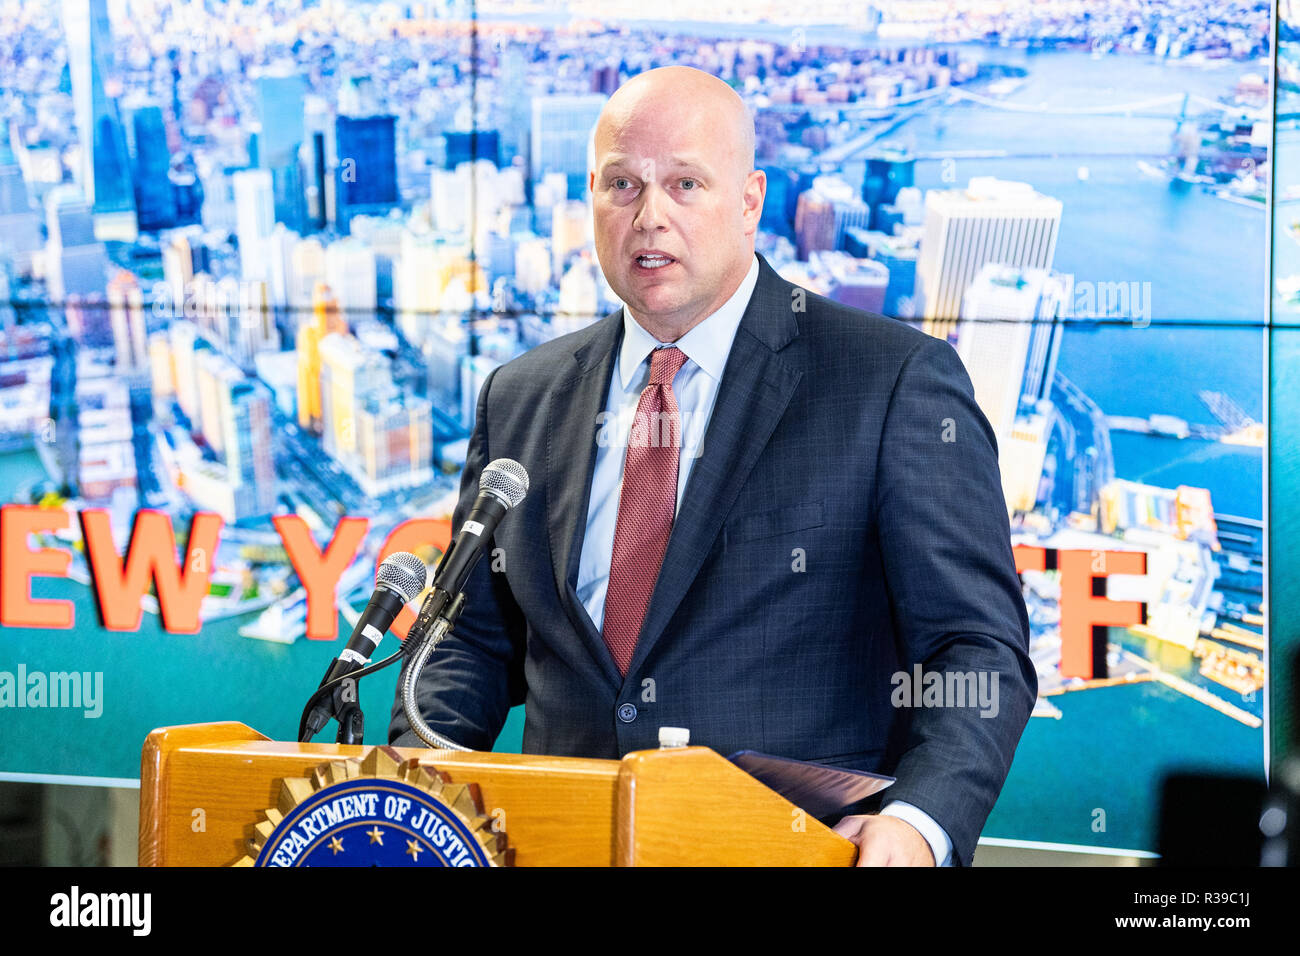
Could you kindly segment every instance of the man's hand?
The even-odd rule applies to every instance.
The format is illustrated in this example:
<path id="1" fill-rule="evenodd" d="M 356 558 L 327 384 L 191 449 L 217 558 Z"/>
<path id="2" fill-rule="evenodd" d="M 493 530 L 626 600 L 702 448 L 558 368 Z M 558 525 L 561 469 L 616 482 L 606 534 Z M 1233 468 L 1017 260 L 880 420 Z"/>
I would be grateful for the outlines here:
<path id="1" fill-rule="evenodd" d="M 835 832 L 853 841 L 860 848 L 856 866 L 935 866 L 936 862 L 929 844 L 917 829 L 902 819 L 888 815 L 856 815 L 843 818 L 833 828 Z"/>

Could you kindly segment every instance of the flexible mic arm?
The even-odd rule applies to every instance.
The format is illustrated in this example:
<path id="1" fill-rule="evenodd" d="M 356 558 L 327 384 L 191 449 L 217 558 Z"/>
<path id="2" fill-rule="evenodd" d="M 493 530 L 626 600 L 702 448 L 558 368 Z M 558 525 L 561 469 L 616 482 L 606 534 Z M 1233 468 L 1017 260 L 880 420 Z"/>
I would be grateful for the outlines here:
<path id="1" fill-rule="evenodd" d="M 409 657 L 401 675 L 401 697 L 405 714 L 412 730 L 429 748 L 467 752 L 469 749 L 434 731 L 423 718 L 416 699 L 416 685 L 425 664 L 435 648 L 451 630 L 465 603 L 463 591 L 452 600 L 442 589 L 435 589 L 426 599 L 416 623 L 411 627 L 401 651 Z"/>

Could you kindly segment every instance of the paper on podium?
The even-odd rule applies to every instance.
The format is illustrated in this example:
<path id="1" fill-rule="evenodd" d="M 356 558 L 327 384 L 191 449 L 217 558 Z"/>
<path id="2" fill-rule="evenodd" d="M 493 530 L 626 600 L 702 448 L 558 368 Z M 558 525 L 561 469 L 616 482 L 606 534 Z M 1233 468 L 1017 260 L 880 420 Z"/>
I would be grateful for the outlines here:
<path id="1" fill-rule="evenodd" d="M 730 755 L 728 759 L 755 778 L 815 818 L 828 817 L 892 784 L 896 778 L 890 776 L 771 755 L 745 750 Z"/>

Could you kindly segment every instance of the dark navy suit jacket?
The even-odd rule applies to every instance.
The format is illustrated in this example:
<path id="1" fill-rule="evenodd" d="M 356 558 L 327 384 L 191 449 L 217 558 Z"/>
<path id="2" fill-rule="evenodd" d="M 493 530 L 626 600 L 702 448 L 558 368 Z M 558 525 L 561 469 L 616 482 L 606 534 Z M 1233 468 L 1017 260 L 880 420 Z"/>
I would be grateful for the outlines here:
<path id="1" fill-rule="evenodd" d="M 491 749 L 512 705 L 526 703 L 525 752 L 607 758 L 656 747 L 659 726 L 687 727 L 693 743 L 727 754 L 745 749 L 897 775 L 885 796 L 914 804 L 934 818 L 952 838 L 954 863 L 969 864 L 982 826 L 997 797 L 1036 696 L 1026 608 L 1014 566 L 994 435 L 974 399 L 969 377 L 952 347 L 901 322 L 846 307 L 790 285 L 761 256 L 759 281 L 734 339 L 700 457 L 694 462 L 628 675 L 623 679 L 575 592 L 599 423 L 622 336 L 621 309 L 585 329 L 538 346 L 490 374 L 481 389 L 454 526 L 463 523 L 483 467 L 498 456 L 516 459 L 527 469 L 532 485 L 524 502 L 505 517 L 494 538 L 495 558 L 480 561 L 468 581 L 466 611 L 426 666 L 418 687 L 424 715 L 433 729 L 473 749 Z M 983 717 L 978 706 L 895 707 L 895 675 L 916 663 L 925 670 L 997 674 L 997 715 Z M 397 745 L 420 746 L 397 703 L 388 738 Z"/>

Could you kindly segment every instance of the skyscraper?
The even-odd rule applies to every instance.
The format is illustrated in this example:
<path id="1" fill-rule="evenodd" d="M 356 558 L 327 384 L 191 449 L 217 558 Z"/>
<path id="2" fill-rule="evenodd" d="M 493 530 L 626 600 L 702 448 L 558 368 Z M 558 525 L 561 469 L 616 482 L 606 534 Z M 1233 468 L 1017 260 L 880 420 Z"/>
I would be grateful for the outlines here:
<path id="1" fill-rule="evenodd" d="M 31 205 L 30 196 L 21 166 L 10 147 L 7 130 L 0 124 L 0 258 L 10 258 L 18 271 L 27 272 L 32 268 L 32 254 L 42 246 L 39 215 Z"/>
<path id="2" fill-rule="evenodd" d="M 266 242 L 268 265 L 268 294 L 271 305 L 278 310 L 285 310 L 289 304 L 291 283 L 294 275 L 293 264 L 293 252 L 301 237 L 282 223 L 277 222 Z"/>
<path id="3" fill-rule="evenodd" d="M 130 416 L 132 431 L 132 447 L 139 508 L 158 503 L 158 496 L 161 490 L 153 459 L 153 436 L 150 430 L 150 423 L 154 420 L 153 399 L 149 378 L 143 375 L 132 375 L 128 382 Z"/>
<path id="4" fill-rule="evenodd" d="M 282 68 L 277 71 L 264 73 L 256 78 L 255 83 L 257 110 L 261 126 L 259 133 L 259 164 L 260 168 L 272 169 L 297 158 L 298 149 L 305 137 L 304 109 L 305 81 L 291 69 Z"/>
<path id="5" fill-rule="evenodd" d="M 557 204 L 552 213 L 551 248 L 553 257 L 552 270 L 555 275 L 564 275 L 568 261 L 572 254 L 580 252 L 591 245 L 593 224 L 592 211 L 586 203 L 578 200 L 568 200 Z"/>
<path id="6" fill-rule="evenodd" d="M 530 296 L 537 296 L 550 287 L 553 274 L 547 241 L 536 236 L 524 236 L 517 244 L 515 250 L 515 267 L 516 289 Z"/>
<path id="7" fill-rule="evenodd" d="M 584 327 L 599 318 L 599 289 L 595 278 L 596 266 L 587 255 L 575 256 L 561 278 L 557 311 L 552 321 L 565 323 L 572 332 Z"/>
<path id="8" fill-rule="evenodd" d="M 366 398 L 357 413 L 358 445 L 356 462 L 351 470 L 364 491 L 371 495 L 379 495 L 394 489 L 425 484 L 432 479 L 432 405 L 427 399 L 392 392 L 384 395 L 373 395 Z"/>
<path id="9" fill-rule="evenodd" d="M 290 257 L 290 274 L 287 282 L 290 310 L 293 317 L 293 327 L 298 330 L 305 324 L 309 324 L 317 303 L 318 288 L 324 283 L 325 271 L 325 250 L 321 242 L 312 236 L 300 240 L 294 244 Z"/>
<path id="10" fill-rule="evenodd" d="M 494 85 L 495 115 L 503 117 L 500 163 L 509 164 L 517 157 L 524 161 L 528 159 L 531 105 L 527 90 L 527 60 L 519 45 L 511 43 L 500 55 L 496 81 Z"/>
<path id="11" fill-rule="evenodd" d="M 446 236 L 465 232 L 470 227 L 471 199 L 473 187 L 473 166 L 467 163 L 452 170 L 447 170 L 435 167 L 431 172 L 430 191 L 430 216 L 434 230 Z"/>
<path id="12" fill-rule="evenodd" d="M 966 293 L 956 334 L 956 349 L 968 371 L 977 403 L 993 428 L 998 447 L 1004 493 L 1010 512 L 1031 510 L 1036 500 L 1051 426 L 1050 392 L 1063 328 L 1059 317 L 1067 293 L 1063 278 L 1041 269 L 1024 269 L 988 263 L 979 272 Z"/>
<path id="13" fill-rule="evenodd" d="M 835 215 L 831 202 L 817 190 L 807 190 L 799 195 L 794 218 L 794 226 L 797 255 L 800 260 L 807 261 L 811 252 L 834 249 Z"/>
<path id="14" fill-rule="evenodd" d="M 147 332 L 142 293 L 136 276 L 125 270 L 118 270 L 107 286 L 108 310 L 114 345 L 116 371 L 120 373 L 143 372 L 148 365 Z"/>
<path id="15" fill-rule="evenodd" d="M 82 497 L 91 501 L 109 501 L 118 489 L 134 490 L 136 485 L 136 462 L 129 387 L 127 381 L 117 376 L 98 376 L 91 378 L 78 378 L 76 388 L 78 411 L 76 429 L 78 489 Z"/>
<path id="16" fill-rule="evenodd" d="M 304 229 L 306 213 L 304 176 L 299 158 L 299 149 L 306 135 L 304 116 L 304 98 L 306 90 L 303 78 L 290 70 L 283 69 L 278 72 L 262 75 L 256 79 L 256 97 L 261 126 L 258 136 L 258 165 L 271 173 L 275 220 L 298 232 Z"/>
<path id="17" fill-rule="evenodd" d="M 113 63 L 113 40 L 107 12 L 107 0 L 63 0 L 63 17 L 73 91 L 74 111 L 81 154 L 78 180 L 95 217 L 96 235 L 100 238 L 134 239 L 137 227 L 135 201 L 125 135 L 117 102 L 106 94 L 104 80 Z"/>
<path id="18" fill-rule="evenodd" d="M 930 190 L 926 195 L 924 230 L 917 267 L 915 296 L 924 331 L 941 339 L 955 340 L 957 320 L 961 314 L 962 298 L 982 267 L 989 263 L 1029 268 L 1051 269 L 1062 211 L 1062 202 L 1038 193 L 1028 184 L 975 176 L 966 189 Z"/>
<path id="19" fill-rule="evenodd" d="M 102 294 L 106 287 L 108 262 L 104 243 L 97 240 L 91 210 L 75 186 L 68 184 L 52 188 L 45 196 L 48 237 L 46 251 L 47 287 L 52 301 L 64 302 L 69 296 Z"/>
<path id="20" fill-rule="evenodd" d="M 910 319 L 914 316 L 913 296 L 915 284 L 916 265 L 919 249 L 919 230 L 913 226 L 901 235 L 888 235 L 878 231 L 849 228 L 845 234 L 845 250 L 854 257 L 871 259 L 879 262 L 886 268 L 889 278 L 881 313 L 892 317 Z"/>
<path id="21" fill-rule="evenodd" d="M 16 323 L 16 317 L 11 303 L 12 291 L 12 283 L 9 264 L 4 257 L 0 255 L 0 337 L 7 338 L 11 334 Z"/>
<path id="22" fill-rule="evenodd" d="M 500 165 L 500 133 L 496 130 L 481 130 L 471 131 L 449 130 L 444 134 L 446 153 L 443 169 L 454 170 L 462 163 L 482 159 L 489 161 L 494 168 Z"/>
<path id="23" fill-rule="evenodd" d="M 401 250 L 394 267 L 393 291 L 397 325 L 410 344 L 420 349 L 435 320 L 437 311 L 441 304 L 441 290 L 438 273 L 438 244 L 432 235 L 418 235 L 408 232 L 403 235 Z"/>
<path id="24" fill-rule="evenodd" d="M 265 351 L 279 351 L 280 337 L 269 302 L 267 282 L 260 280 L 250 280 L 240 283 L 232 283 L 225 279 L 220 285 L 217 314 L 221 327 L 222 347 L 246 373 L 254 369 L 257 355 Z"/>
<path id="25" fill-rule="evenodd" d="M 196 326 L 188 320 L 178 320 L 172 322 L 167 331 L 177 406 L 193 428 L 199 414 L 199 400 L 197 384 L 196 349 L 201 340 Z"/>
<path id="26" fill-rule="evenodd" d="M 462 403 L 460 411 L 461 424 L 467 432 L 472 432 L 477 410 L 477 400 L 487 376 L 502 363 L 485 355 L 463 355 L 460 360 L 461 378 L 461 399 Z"/>
<path id="27" fill-rule="evenodd" d="M 463 324 L 458 321 L 439 317 L 428 319 L 422 347 L 422 356 L 428 373 L 427 392 L 431 400 L 443 411 L 460 411 L 460 361 L 468 352 L 468 334 Z"/>
<path id="28" fill-rule="evenodd" d="M 846 229 L 865 228 L 870 220 L 870 208 L 856 196 L 852 187 L 837 176 L 818 176 L 813 181 L 810 189 L 799 196 L 795 216 L 795 232 L 798 257 L 806 261 L 814 250 L 841 250 L 844 245 Z"/>
<path id="29" fill-rule="evenodd" d="M 238 368 L 228 359 L 214 348 L 207 340 L 200 338 L 195 343 L 195 369 L 199 402 L 199 413 L 192 423 L 192 433 L 201 436 L 210 448 L 219 455 L 224 455 L 227 432 L 222 423 L 223 410 L 225 405 L 224 396 L 231 386 L 243 377 Z"/>
<path id="30" fill-rule="evenodd" d="M 235 172 L 233 178 L 238 243 L 240 256 L 241 274 L 244 279 L 267 279 L 269 275 L 269 260 L 266 242 L 275 224 L 272 178 L 270 172 L 264 169 L 248 169 Z"/>
<path id="31" fill-rule="evenodd" d="M 914 186 L 915 158 L 901 150 L 886 148 L 868 159 L 860 197 L 875 213 L 870 227 L 886 231 L 878 218 L 881 207 L 893 204 L 901 189 Z"/>
<path id="32" fill-rule="evenodd" d="M 1049 328 L 1056 311 L 1055 300 L 1046 289 L 1048 274 L 1042 270 L 1028 270 L 988 263 L 978 273 L 966 292 L 957 331 L 956 349 L 971 377 L 976 399 L 1000 442 L 1009 433 L 1016 416 L 1024 386 L 1024 373 L 1036 322 L 1041 321 Z"/>
<path id="33" fill-rule="evenodd" d="M 322 425 L 321 341 L 331 333 L 347 333 L 347 326 L 338 314 L 337 304 L 329 288 L 322 282 L 317 282 L 313 299 L 313 314 L 310 319 L 299 324 L 296 340 L 298 371 L 298 420 L 302 428 L 320 432 Z"/>
<path id="34" fill-rule="evenodd" d="M 346 463 L 358 453 L 357 413 L 369 396 L 385 393 L 391 385 L 391 375 L 388 363 L 383 356 L 366 348 L 352 335 L 325 335 L 320 344 L 321 435 L 323 448 L 336 460 Z"/>
<path id="35" fill-rule="evenodd" d="M 856 258 L 845 252 L 829 251 L 816 251 L 811 254 L 810 260 L 814 268 L 827 277 L 827 297 L 855 308 L 878 314 L 882 313 L 890 277 L 888 268 L 878 261 L 867 258 Z"/>
<path id="36" fill-rule="evenodd" d="M 223 442 L 230 483 L 235 486 L 236 521 L 266 516 L 276 508 L 276 478 L 272 454 L 271 415 L 271 393 L 265 386 L 255 380 L 242 378 L 232 383 L 222 397 L 222 424 L 225 434 Z"/>
<path id="37" fill-rule="evenodd" d="M 579 198 L 586 187 L 590 144 L 596 122 L 608 98 L 603 94 L 559 94 L 534 98 L 532 104 L 530 164 L 530 178 L 536 183 L 549 173 L 561 173 L 566 176 L 568 197 Z"/>
<path id="38" fill-rule="evenodd" d="M 374 260 L 377 285 L 377 303 L 384 305 L 391 301 L 393 294 L 393 276 L 395 264 L 400 257 L 404 235 L 410 230 L 405 223 L 389 216 L 381 217 L 365 215 L 354 216 L 350 226 L 351 234 L 370 250 Z"/>
<path id="39" fill-rule="evenodd" d="M 795 208 L 790 195 L 795 188 L 797 180 L 796 174 L 782 166 L 771 163 L 756 163 L 756 168 L 764 172 L 767 179 L 765 198 L 760 223 L 761 227 L 765 230 L 788 238 L 792 238 L 792 221 L 787 212 L 787 206 Z"/>
<path id="40" fill-rule="evenodd" d="M 336 158 L 335 181 L 335 221 L 340 231 L 347 232 L 351 218 L 358 213 L 385 213 L 398 203 L 396 156 L 396 117 L 389 115 L 355 116 L 340 115 L 336 118 L 335 129 Z"/>
<path id="41" fill-rule="evenodd" d="M 146 231 L 154 231 L 170 228 L 177 224 L 177 201 L 176 190 L 169 177 L 170 156 L 162 112 L 158 106 L 149 105 L 137 108 L 131 114 L 134 147 L 133 168 L 133 183 L 139 229 Z"/>
<path id="42" fill-rule="evenodd" d="M 374 250 L 360 240 L 349 237 L 331 243 L 325 250 L 325 281 L 336 296 L 341 313 L 350 324 L 373 317 L 377 304 L 377 265 Z"/>

